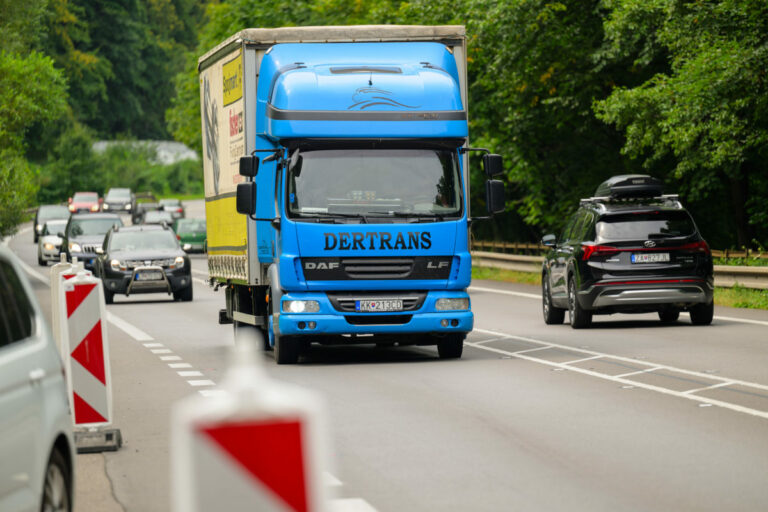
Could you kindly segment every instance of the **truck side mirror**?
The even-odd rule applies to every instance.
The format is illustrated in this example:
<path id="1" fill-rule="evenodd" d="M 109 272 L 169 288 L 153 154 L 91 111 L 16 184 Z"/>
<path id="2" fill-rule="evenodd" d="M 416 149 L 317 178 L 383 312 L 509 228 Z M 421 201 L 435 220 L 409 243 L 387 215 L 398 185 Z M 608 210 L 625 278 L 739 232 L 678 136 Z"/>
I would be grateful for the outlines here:
<path id="1" fill-rule="evenodd" d="M 248 155 L 240 158 L 239 165 L 239 174 L 246 177 L 254 177 L 258 174 L 259 160 L 255 155 Z"/>
<path id="2" fill-rule="evenodd" d="M 483 168 L 485 173 L 487 177 L 491 178 L 499 175 L 503 173 L 503 161 L 501 155 L 495 154 L 484 154 L 482 159 L 483 163 Z"/>
<path id="3" fill-rule="evenodd" d="M 542 245 L 548 247 L 554 247 L 556 244 L 556 236 L 553 234 L 547 234 L 542 237 L 541 242 Z"/>
<path id="4" fill-rule="evenodd" d="M 504 211 L 505 207 L 505 194 L 503 181 L 498 180 L 486 180 L 486 201 L 487 209 L 489 214 L 495 214 Z"/>
<path id="5" fill-rule="evenodd" d="M 236 197 L 236 209 L 238 213 L 249 215 L 255 214 L 256 183 L 252 182 L 246 182 L 237 184 Z"/>

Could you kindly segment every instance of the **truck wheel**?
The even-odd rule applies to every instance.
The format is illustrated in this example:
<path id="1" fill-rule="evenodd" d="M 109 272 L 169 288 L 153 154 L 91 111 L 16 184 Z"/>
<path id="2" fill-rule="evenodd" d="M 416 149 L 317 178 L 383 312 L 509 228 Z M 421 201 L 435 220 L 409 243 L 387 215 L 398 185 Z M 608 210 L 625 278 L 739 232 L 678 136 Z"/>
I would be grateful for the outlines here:
<path id="1" fill-rule="evenodd" d="M 577 299 L 575 281 L 572 277 L 570 280 L 569 278 L 568 292 L 569 314 L 569 320 L 572 328 L 577 329 L 589 327 L 592 321 L 592 314 L 582 308 Z"/>
<path id="2" fill-rule="evenodd" d="M 456 359 L 461 358 L 463 350 L 463 343 L 466 335 L 462 333 L 463 334 L 450 334 L 438 340 L 437 347 L 440 359 Z"/>
<path id="3" fill-rule="evenodd" d="M 275 308 L 279 308 L 279 303 L 276 305 L 271 299 L 273 296 L 270 288 L 269 293 L 270 300 L 269 307 L 270 314 L 268 320 L 268 330 L 270 339 L 273 344 L 274 356 L 277 364 L 297 364 L 300 355 L 302 346 L 301 340 L 297 337 L 293 336 L 280 335 L 274 328 L 275 316 L 274 318 Z"/>
<path id="4" fill-rule="evenodd" d="M 562 324 L 565 317 L 565 311 L 564 309 L 553 306 L 551 298 L 551 294 L 548 275 L 545 272 L 542 276 L 542 310 L 545 323 L 549 325 Z"/>
<path id="5" fill-rule="evenodd" d="M 714 303 L 712 302 L 706 304 L 700 304 L 693 307 L 689 311 L 692 325 L 708 325 L 712 322 L 714 311 Z"/>

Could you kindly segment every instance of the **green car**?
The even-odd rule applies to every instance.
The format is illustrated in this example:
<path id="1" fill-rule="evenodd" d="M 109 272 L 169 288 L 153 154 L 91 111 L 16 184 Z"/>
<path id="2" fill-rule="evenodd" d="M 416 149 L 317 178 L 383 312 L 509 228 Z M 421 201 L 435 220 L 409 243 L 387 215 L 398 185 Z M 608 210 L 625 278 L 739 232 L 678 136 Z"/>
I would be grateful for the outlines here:
<path id="1" fill-rule="evenodd" d="M 205 248 L 206 232 L 206 223 L 204 219 L 177 219 L 174 224 L 174 231 L 184 252 L 204 252 Z"/>

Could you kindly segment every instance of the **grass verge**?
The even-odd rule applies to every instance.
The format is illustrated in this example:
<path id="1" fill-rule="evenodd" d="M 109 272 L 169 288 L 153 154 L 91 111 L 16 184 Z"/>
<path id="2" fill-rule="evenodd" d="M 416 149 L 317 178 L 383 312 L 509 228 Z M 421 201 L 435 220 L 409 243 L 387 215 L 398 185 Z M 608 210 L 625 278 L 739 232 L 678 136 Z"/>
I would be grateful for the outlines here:
<path id="1" fill-rule="evenodd" d="M 768 290 L 759 290 L 746 288 L 737 285 L 732 288 L 723 288 L 719 287 L 715 289 L 715 305 L 738 308 L 763 309 L 768 310 Z M 540 277 L 539 273 L 512 271 L 487 267 L 473 267 L 472 272 L 473 279 L 481 279 L 515 283 L 540 285 Z"/>

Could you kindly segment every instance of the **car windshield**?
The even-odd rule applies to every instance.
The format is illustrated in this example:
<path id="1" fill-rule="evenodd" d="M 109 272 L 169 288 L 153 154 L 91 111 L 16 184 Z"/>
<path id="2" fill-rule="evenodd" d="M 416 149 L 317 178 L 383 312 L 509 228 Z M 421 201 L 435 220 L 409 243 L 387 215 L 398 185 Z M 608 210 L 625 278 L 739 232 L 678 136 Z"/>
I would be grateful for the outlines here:
<path id="1" fill-rule="evenodd" d="M 76 193 L 73 198 L 73 202 L 94 202 L 98 200 L 98 195 L 95 193 Z"/>
<path id="2" fill-rule="evenodd" d="M 696 230 L 693 222 L 688 213 L 684 211 L 655 211 L 649 212 L 627 213 L 603 217 L 596 225 L 597 242 L 631 240 L 644 240 L 680 237 L 686 237 L 694 234 Z"/>
<path id="3" fill-rule="evenodd" d="M 156 231 L 142 231 L 116 232 L 112 234 L 110 242 L 110 251 L 123 251 L 153 249 L 174 249 L 178 248 L 177 240 L 170 231 L 162 230 Z"/>
<path id="4" fill-rule="evenodd" d="M 66 226 L 67 222 L 66 220 L 55 220 L 51 221 L 47 221 L 44 225 L 42 235 L 55 235 L 58 233 L 63 232 Z"/>
<path id="5" fill-rule="evenodd" d="M 173 220 L 171 215 L 169 212 L 161 211 L 147 211 L 145 215 L 144 222 L 147 223 L 159 223 L 165 221 L 170 224 Z"/>
<path id="6" fill-rule="evenodd" d="M 457 216 L 461 214 L 461 202 L 458 159 L 455 151 L 418 149 L 347 149 L 306 151 L 301 153 L 301 165 L 292 167 L 288 175 L 288 210 L 293 218 L 313 218 L 318 221 L 325 216 L 352 217 L 420 216 L 428 217 Z"/>
<path id="7" fill-rule="evenodd" d="M 73 219 L 70 225 L 68 234 L 70 237 L 104 235 L 114 226 L 122 226 L 123 224 L 119 218 L 95 218 L 91 219 Z"/>
<path id="8" fill-rule="evenodd" d="M 130 191 L 127 189 L 111 189 L 108 193 L 105 199 L 114 201 L 115 200 L 126 200 L 130 198 Z"/>
<path id="9" fill-rule="evenodd" d="M 201 220 L 191 220 L 187 220 L 179 221 L 176 231 L 178 233 L 190 233 L 203 232 L 206 230 L 206 226 L 205 221 Z"/>
<path id="10" fill-rule="evenodd" d="M 69 217 L 70 212 L 66 206 L 52 205 L 50 206 L 41 206 L 39 210 L 38 217 L 38 221 L 42 221 L 48 219 L 65 219 Z"/>

